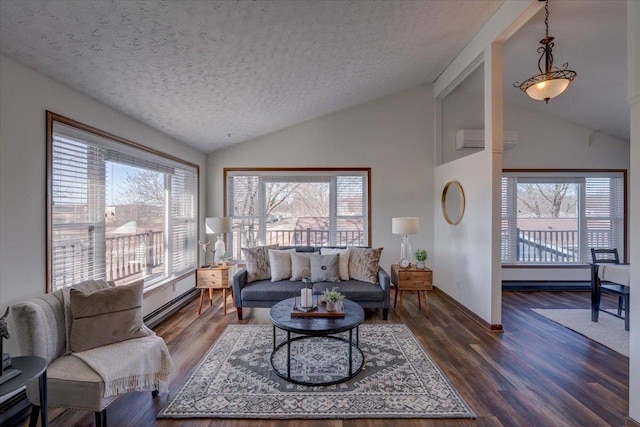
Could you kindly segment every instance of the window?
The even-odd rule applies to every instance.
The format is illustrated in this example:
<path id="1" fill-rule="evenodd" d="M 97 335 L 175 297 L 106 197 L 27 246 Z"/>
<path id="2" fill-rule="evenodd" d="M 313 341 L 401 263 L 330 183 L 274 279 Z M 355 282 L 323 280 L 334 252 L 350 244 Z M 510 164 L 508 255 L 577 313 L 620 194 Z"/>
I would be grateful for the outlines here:
<path id="1" fill-rule="evenodd" d="M 626 171 L 543 171 L 537 172 L 505 171 L 502 180 L 502 264 L 575 264 L 591 262 L 590 248 L 617 248 L 623 259 L 625 248 L 625 217 Z"/>
<path id="2" fill-rule="evenodd" d="M 226 192 L 225 197 L 226 215 L 232 218 L 233 230 L 228 235 L 227 247 L 231 249 L 233 258 L 242 259 L 241 248 L 265 244 L 329 246 L 368 246 L 370 239 L 369 218 L 370 214 L 369 195 L 370 169 L 225 169 Z"/>
<path id="3" fill-rule="evenodd" d="M 48 291 L 54 291 L 88 279 L 101 279 L 112 280 L 119 284 L 144 277 L 146 288 L 195 269 L 197 262 L 197 197 L 198 167 L 47 111 L 49 196 L 48 205 Z"/>

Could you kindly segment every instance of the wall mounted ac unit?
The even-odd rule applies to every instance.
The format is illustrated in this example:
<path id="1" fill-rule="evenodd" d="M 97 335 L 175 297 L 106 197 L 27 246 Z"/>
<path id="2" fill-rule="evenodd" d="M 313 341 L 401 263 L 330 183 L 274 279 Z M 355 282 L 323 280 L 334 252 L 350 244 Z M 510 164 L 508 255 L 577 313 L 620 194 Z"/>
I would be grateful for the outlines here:
<path id="1" fill-rule="evenodd" d="M 465 148 L 484 148 L 484 130 L 477 130 L 461 129 L 456 132 L 456 149 L 459 150 Z M 503 130 L 504 146 L 505 150 L 512 148 L 516 145 L 518 137 L 517 131 L 511 130 Z"/>

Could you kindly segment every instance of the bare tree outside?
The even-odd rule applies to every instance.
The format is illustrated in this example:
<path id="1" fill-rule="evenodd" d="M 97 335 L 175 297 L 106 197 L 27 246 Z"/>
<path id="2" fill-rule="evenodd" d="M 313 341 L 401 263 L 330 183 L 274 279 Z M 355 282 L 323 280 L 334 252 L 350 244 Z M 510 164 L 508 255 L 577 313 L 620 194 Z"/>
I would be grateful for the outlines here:
<path id="1" fill-rule="evenodd" d="M 537 218 L 552 218 L 575 217 L 576 213 L 577 194 L 576 193 L 576 184 L 568 183 L 557 183 L 553 184 L 537 183 L 533 184 L 525 183 L 518 183 L 518 217 Z"/>
<path id="2" fill-rule="evenodd" d="M 119 205 L 163 206 L 165 202 L 164 195 L 165 190 L 164 185 L 164 175 L 158 172 L 142 169 L 136 169 L 133 171 L 128 171 L 126 175 L 125 181 L 118 186 L 116 199 Z"/>

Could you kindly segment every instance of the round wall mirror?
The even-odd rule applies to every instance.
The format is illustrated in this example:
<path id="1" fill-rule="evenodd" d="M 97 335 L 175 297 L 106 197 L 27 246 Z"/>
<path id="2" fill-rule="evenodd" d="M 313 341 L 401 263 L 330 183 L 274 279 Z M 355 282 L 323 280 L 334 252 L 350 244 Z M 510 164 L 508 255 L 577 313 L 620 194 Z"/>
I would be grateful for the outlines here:
<path id="1" fill-rule="evenodd" d="M 442 212 L 445 220 L 448 224 L 457 225 L 462 219 L 465 208 L 465 199 L 464 192 L 461 185 L 458 181 L 450 181 L 444 186 L 441 201 Z"/>

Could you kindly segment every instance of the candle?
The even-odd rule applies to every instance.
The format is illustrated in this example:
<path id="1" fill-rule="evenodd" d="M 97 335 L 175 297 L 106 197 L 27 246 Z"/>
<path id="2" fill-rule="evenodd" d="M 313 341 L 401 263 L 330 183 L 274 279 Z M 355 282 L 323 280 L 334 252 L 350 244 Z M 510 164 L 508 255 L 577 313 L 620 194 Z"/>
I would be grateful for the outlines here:
<path id="1" fill-rule="evenodd" d="M 310 307 L 313 305 L 312 296 L 312 290 L 307 288 L 303 288 L 301 291 L 301 306 L 304 307 Z"/>

